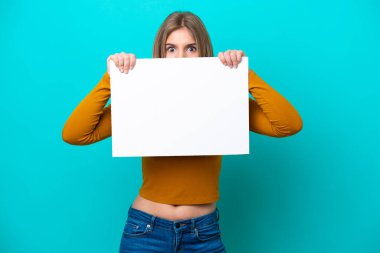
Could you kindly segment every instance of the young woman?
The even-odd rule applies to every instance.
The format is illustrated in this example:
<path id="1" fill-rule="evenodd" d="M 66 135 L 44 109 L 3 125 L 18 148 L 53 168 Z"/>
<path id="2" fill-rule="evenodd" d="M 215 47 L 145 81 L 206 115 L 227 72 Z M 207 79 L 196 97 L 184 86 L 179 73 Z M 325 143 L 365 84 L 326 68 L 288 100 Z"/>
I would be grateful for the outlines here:
<path id="1" fill-rule="evenodd" d="M 143 183 L 136 198 L 130 207 L 120 244 L 120 252 L 226 252 L 225 247 L 221 239 L 221 232 L 219 228 L 219 211 L 215 204 L 219 200 L 218 183 L 222 156 L 174 156 L 172 157 L 142 157 Z M 136 58 L 134 54 L 121 52 L 107 57 L 107 71 L 96 86 L 83 100 L 72 113 L 65 125 L 62 134 L 64 141 L 76 145 L 91 144 L 111 136 L 111 105 L 105 107 L 110 95 L 109 62 L 112 60 L 122 73 L 128 74 L 134 67 L 136 63 Z M 249 99 L 249 130 L 257 133 L 277 137 L 283 137 L 293 135 L 302 129 L 302 121 L 296 109 L 280 94 L 272 88 L 256 74 L 253 70 L 249 69 L 249 77 L 248 90 L 256 100 Z M 159 29 L 154 42 L 153 57 L 157 58 L 182 57 L 213 57 L 213 50 L 208 33 L 199 17 L 189 12 L 174 12 L 167 17 Z M 240 50 L 228 50 L 217 54 L 222 63 L 228 67 L 237 67 L 245 53 Z"/>

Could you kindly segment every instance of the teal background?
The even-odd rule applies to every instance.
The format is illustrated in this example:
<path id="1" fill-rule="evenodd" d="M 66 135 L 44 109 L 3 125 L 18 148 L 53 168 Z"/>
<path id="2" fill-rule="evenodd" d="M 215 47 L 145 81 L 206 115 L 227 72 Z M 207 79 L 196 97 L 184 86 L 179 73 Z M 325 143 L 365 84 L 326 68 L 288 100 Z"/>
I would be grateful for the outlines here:
<path id="1" fill-rule="evenodd" d="M 250 67 L 294 105 L 303 117 L 303 130 L 293 137 L 276 138 L 250 133 L 251 155 L 224 156 L 220 184 L 221 199 L 218 203 L 223 241 L 228 252 L 285 253 L 321 252 L 371 253 L 380 252 L 380 212 L 379 111 L 380 3 L 374 0 L 298 1 L 265 0 L 240 1 L 136 1 L 41 1 L 21 1 L 1 0 L 0 5 L 0 66 L 2 106 L 1 110 L 0 201 L 0 253 L 117 252 L 128 209 L 137 194 L 142 181 L 141 172 L 141 158 L 111 158 L 111 138 L 97 144 L 85 146 L 72 146 L 63 142 L 61 136 L 63 125 L 75 107 L 99 81 L 106 69 L 106 56 L 120 51 L 133 52 L 140 58 L 151 58 L 154 35 L 160 24 L 169 13 L 178 10 L 190 10 L 201 17 L 210 33 L 215 53 L 229 49 L 243 49 L 249 57 Z"/>

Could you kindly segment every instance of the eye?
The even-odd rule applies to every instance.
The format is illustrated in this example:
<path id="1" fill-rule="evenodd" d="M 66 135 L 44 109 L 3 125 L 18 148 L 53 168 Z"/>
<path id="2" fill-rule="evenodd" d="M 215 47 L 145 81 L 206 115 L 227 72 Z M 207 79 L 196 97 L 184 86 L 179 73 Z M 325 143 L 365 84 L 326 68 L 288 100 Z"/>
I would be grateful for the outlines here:
<path id="1" fill-rule="evenodd" d="M 169 52 L 174 52 L 175 48 L 174 50 L 174 47 L 168 47 L 165 49 Z"/>
<path id="2" fill-rule="evenodd" d="M 196 47 L 192 46 L 191 45 L 188 49 L 188 51 L 193 52 L 195 52 L 197 50 Z"/>

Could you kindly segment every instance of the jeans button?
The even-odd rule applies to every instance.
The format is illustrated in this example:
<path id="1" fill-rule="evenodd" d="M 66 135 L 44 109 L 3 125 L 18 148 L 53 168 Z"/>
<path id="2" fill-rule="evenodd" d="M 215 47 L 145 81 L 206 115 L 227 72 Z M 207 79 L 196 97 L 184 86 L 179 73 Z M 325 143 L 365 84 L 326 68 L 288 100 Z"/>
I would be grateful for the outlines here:
<path id="1" fill-rule="evenodd" d="M 178 224 L 177 222 L 175 226 L 177 227 L 175 228 L 177 228 L 181 227 L 180 226 L 179 222 Z"/>

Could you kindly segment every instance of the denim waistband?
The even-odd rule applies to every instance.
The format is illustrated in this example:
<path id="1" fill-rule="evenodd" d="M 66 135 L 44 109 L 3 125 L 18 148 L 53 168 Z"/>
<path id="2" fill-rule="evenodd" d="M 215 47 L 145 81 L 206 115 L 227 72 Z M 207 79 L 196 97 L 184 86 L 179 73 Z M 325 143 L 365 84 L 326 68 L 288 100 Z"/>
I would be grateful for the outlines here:
<path id="1" fill-rule="evenodd" d="M 214 211 L 208 214 L 188 219 L 182 219 L 173 221 L 159 217 L 153 215 L 140 210 L 133 208 L 131 205 L 128 211 L 128 215 L 131 217 L 150 224 L 155 225 L 169 229 L 173 229 L 178 228 L 184 226 L 193 228 L 198 227 L 217 222 L 219 219 L 219 209 L 216 207 Z"/>

